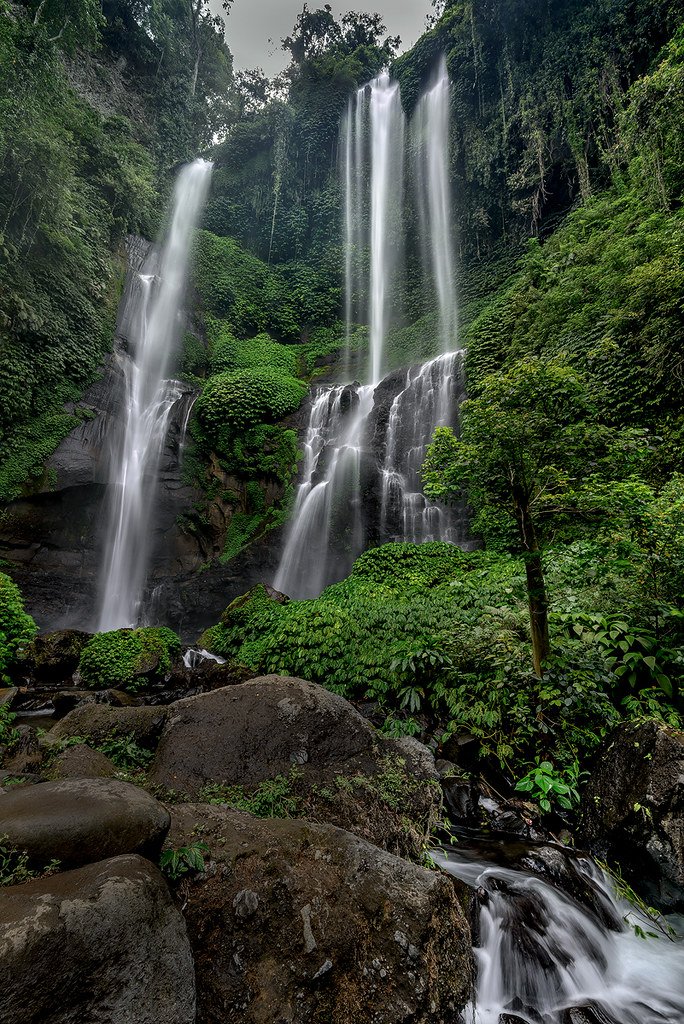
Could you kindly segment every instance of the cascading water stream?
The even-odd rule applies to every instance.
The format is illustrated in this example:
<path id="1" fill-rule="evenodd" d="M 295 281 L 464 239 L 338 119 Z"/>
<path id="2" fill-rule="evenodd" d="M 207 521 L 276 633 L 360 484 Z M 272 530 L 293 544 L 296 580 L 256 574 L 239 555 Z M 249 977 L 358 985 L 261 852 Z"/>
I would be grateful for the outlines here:
<path id="1" fill-rule="evenodd" d="M 395 398 L 391 406 L 386 437 L 386 451 L 382 472 L 382 499 L 381 512 L 382 534 L 385 539 L 421 543 L 429 541 L 464 542 L 465 530 L 453 511 L 432 503 L 425 498 L 421 486 L 421 469 L 428 444 L 436 426 L 455 426 L 457 410 L 464 393 L 463 355 L 460 351 L 438 357 L 419 367 L 408 369 L 404 388 Z"/>
<path id="2" fill-rule="evenodd" d="M 396 308 L 396 286 L 403 235 L 405 121 L 398 84 L 383 74 L 351 97 L 342 124 L 343 219 L 345 242 L 345 306 L 348 367 L 353 322 L 361 311 L 366 292 L 369 333 L 368 385 L 321 389 L 312 406 L 306 440 L 303 472 L 281 562 L 273 585 L 294 598 L 316 597 L 326 585 L 344 576 L 367 545 L 392 540 L 465 542 L 464 522 L 450 511 L 427 502 L 421 491 L 420 470 L 427 446 L 437 425 L 455 426 L 458 405 L 463 395 L 462 356 L 456 344 L 457 324 L 448 168 L 449 82 L 444 60 L 433 82 L 418 104 L 412 128 L 422 239 L 427 253 L 426 274 L 438 308 L 438 346 L 444 355 L 408 372 L 403 387 L 394 398 L 385 427 L 376 413 L 384 389 L 387 337 Z M 350 408 L 341 408 L 342 395 L 354 394 Z M 377 508 L 377 521 L 369 524 L 368 504 Z M 345 507 L 346 519 L 336 511 Z M 362 480 L 367 482 L 362 501 Z"/>
<path id="3" fill-rule="evenodd" d="M 98 630 L 106 630 L 136 624 L 139 619 L 150 551 L 150 514 L 157 485 L 157 473 L 169 423 L 174 406 L 188 390 L 183 384 L 167 379 L 179 333 L 179 315 L 184 294 L 192 234 L 208 192 L 212 165 L 204 160 L 197 160 L 182 169 L 175 185 L 170 226 L 156 272 L 151 272 L 150 261 L 156 259 L 156 254 L 146 261 L 131 300 L 135 304 L 132 316 L 131 351 L 119 354 L 125 382 L 125 417 L 122 434 L 112 453 L 109 492 L 110 508 L 102 571 L 102 592 Z"/>
<path id="4" fill-rule="evenodd" d="M 432 280 L 437 299 L 441 350 L 446 353 L 456 348 L 457 315 L 455 262 L 452 243 L 451 205 L 449 177 L 449 124 L 450 84 L 445 60 L 442 56 L 435 81 L 419 100 L 412 122 L 416 159 L 416 180 L 422 239 L 427 250 L 428 276 Z"/>
<path id="5" fill-rule="evenodd" d="M 371 82 L 370 109 L 371 152 L 369 344 L 370 348 L 370 381 L 377 386 L 385 368 L 385 344 L 389 325 L 391 285 L 395 269 L 402 201 L 404 137 L 404 119 L 398 83 L 392 82 L 386 73 Z"/>
<path id="6" fill-rule="evenodd" d="M 608 879 L 589 858 L 575 857 L 574 868 L 579 874 L 583 892 L 591 894 L 591 903 L 583 904 L 542 878 L 528 872 L 494 865 L 458 848 L 432 852 L 440 868 L 479 891 L 479 938 L 475 949 L 477 977 L 474 1002 L 464 1013 L 464 1024 L 677 1024 L 684 1022 L 684 944 L 653 930 L 653 923 L 641 918 L 631 905 L 617 897 Z M 634 924 L 654 935 L 645 939 L 636 934 Z"/>

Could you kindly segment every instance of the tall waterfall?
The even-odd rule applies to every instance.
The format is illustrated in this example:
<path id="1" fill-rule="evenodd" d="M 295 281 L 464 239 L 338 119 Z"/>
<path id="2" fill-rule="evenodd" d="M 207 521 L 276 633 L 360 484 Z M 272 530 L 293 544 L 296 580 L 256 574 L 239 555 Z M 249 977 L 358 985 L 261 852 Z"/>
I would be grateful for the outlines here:
<path id="1" fill-rule="evenodd" d="M 466 1009 L 464 1019 L 475 1024 L 501 1024 L 504 1020 L 521 1024 L 583 1024 L 677 1024 L 684 1020 L 684 946 L 653 930 L 653 924 L 630 904 L 616 896 L 607 877 L 587 858 L 575 858 L 575 870 L 579 884 L 573 888 L 589 898 L 585 905 L 535 874 L 472 859 L 468 851 L 453 848 L 433 855 L 441 868 L 474 888 L 480 894 L 479 941 L 475 950 L 478 973 L 474 1004 Z M 653 936 L 638 937 L 634 925 Z"/>
<path id="2" fill-rule="evenodd" d="M 430 273 L 438 303 L 439 328 L 442 352 L 447 352 L 455 347 L 457 320 L 455 280 L 455 263 L 453 251 L 449 175 L 449 121 L 450 87 L 445 58 L 442 56 L 435 80 L 418 102 L 412 123 L 415 144 L 416 182 L 422 239 L 427 253 Z"/>
<path id="3" fill-rule="evenodd" d="M 324 386 L 314 395 L 306 437 L 302 478 L 274 587 L 295 598 L 316 597 L 327 584 L 345 577 L 357 556 L 369 546 L 394 540 L 422 541 L 439 540 L 465 543 L 466 531 L 462 515 L 427 502 L 421 491 L 420 471 L 427 446 L 437 425 L 456 426 L 458 405 L 463 395 L 463 360 L 456 341 L 456 309 L 448 168 L 449 82 L 445 62 L 419 102 L 411 127 L 411 139 L 417 150 L 415 169 L 421 231 L 432 295 L 437 299 L 439 327 L 434 349 L 443 353 L 426 364 L 386 376 L 388 332 L 398 313 L 396 298 L 403 268 L 405 122 L 398 84 L 382 74 L 350 99 L 342 124 L 342 179 L 344 191 L 345 303 L 348 342 L 355 322 L 365 313 L 369 329 L 368 384 Z"/>
<path id="4" fill-rule="evenodd" d="M 123 430 L 112 452 L 110 474 L 110 505 L 102 572 L 103 583 L 98 629 L 105 630 L 136 624 L 139 620 L 149 558 L 151 535 L 149 518 L 157 486 L 157 473 L 172 410 L 186 390 L 179 382 L 167 379 L 179 337 L 179 316 L 185 288 L 192 235 L 207 195 L 213 165 L 203 160 L 197 160 L 182 169 L 176 182 L 167 239 L 160 254 L 152 253 L 138 275 L 132 294 L 130 352 L 119 353 L 125 384 Z"/>

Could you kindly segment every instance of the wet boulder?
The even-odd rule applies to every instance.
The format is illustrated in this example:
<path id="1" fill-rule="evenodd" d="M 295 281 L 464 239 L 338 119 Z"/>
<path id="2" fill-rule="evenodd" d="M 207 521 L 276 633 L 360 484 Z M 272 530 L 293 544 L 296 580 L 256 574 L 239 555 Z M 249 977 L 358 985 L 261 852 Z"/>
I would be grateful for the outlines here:
<path id="1" fill-rule="evenodd" d="M 209 849 L 204 873 L 187 883 L 185 914 L 197 971 L 198 1019 L 207 1024 L 312 1024 L 315 1020 L 335 1024 L 399 1024 L 419 1021 L 428 1024 L 455 1020 L 469 994 L 472 978 L 471 940 L 468 923 L 449 878 L 397 858 L 336 827 L 297 820 L 261 820 L 244 813 L 205 805 L 181 804 L 173 807 L 169 844 L 176 848 L 194 843 L 199 835 Z"/>
<path id="2" fill-rule="evenodd" d="M 111 760 L 103 753 L 84 744 L 78 744 L 66 748 L 57 755 L 50 767 L 49 775 L 52 779 L 57 780 L 83 778 L 111 778 L 115 777 L 117 769 Z"/>
<path id="3" fill-rule="evenodd" d="M 142 706 L 130 707 L 117 707 L 96 703 L 81 704 L 67 714 L 62 720 L 55 724 L 45 738 L 46 745 L 50 745 L 62 740 L 74 737 L 87 737 L 95 743 L 99 743 L 112 736 L 131 736 L 138 745 L 151 750 L 155 748 L 163 727 L 167 712 L 167 708 Z"/>
<path id="4" fill-rule="evenodd" d="M 82 651 L 91 638 L 90 634 L 78 630 L 66 629 L 36 637 L 26 650 L 23 663 L 31 675 L 33 680 L 41 684 L 63 682 L 71 679 L 78 666 Z"/>
<path id="5" fill-rule="evenodd" d="M 628 880 L 657 906 L 669 909 L 684 909 L 684 734 L 657 721 L 620 725 L 605 744 L 594 767 L 583 797 L 582 831 L 594 851 L 610 862 L 618 864 Z"/>
<path id="6" fill-rule="evenodd" d="M 49 782 L 5 791 L 0 796 L 0 835 L 6 836 L 9 844 L 28 853 L 30 865 L 41 868 L 56 859 L 62 868 L 72 868 L 122 854 L 135 853 L 157 859 L 169 826 L 169 815 L 163 806 L 149 794 L 135 786 L 113 779 L 93 779 L 82 778 Z"/>
<path id="7" fill-rule="evenodd" d="M 432 755 L 418 743 L 384 739 L 347 701 L 317 685 L 299 679 L 271 675 L 178 701 L 170 709 L 150 772 L 151 781 L 165 789 L 219 801 L 223 790 L 228 804 L 240 793 L 266 806 L 271 816 L 295 815 L 333 823 L 401 855 L 418 856 L 441 801 Z"/>
<path id="8" fill-rule="evenodd" d="M 0 899 L 0 954 L 4 966 L 3 993 L 0 1003 L 0 1024 L 87 1024 L 162 1024 L 195 1024 L 194 968 L 185 924 L 158 869 L 139 856 L 122 856 L 3 890 Z"/>

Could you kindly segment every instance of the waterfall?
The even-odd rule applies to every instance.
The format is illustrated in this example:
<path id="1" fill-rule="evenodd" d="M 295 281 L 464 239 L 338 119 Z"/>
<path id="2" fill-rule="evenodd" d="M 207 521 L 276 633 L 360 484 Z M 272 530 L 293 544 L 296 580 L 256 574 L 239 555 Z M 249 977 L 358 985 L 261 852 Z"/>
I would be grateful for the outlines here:
<path id="1" fill-rule="evenodd" d="M 398 83 L 392 82 L 385 73 L 371 83 L 370 112 L 371 138 L 370 268 L 370 292 L 369 315 L 370 341 L 370 381 L 376 385 L 380 380 L 384 369 L 385 342 L 389 324 L 391 284 L 396 269 L 402 214 L 404 119 Z"/>
<path id="2" fill-rule="evenodd" d="M 673 941 L 613 891 L 610 881 L 589 858 L 575 857 L 573 866 L 580 884 L 572 887 L 590 898 L 587 904 L 580 903 L 561 889 L 528 871 L 499 867 L 471 856 L 468 850 L 450 848 L 432 854 L 441 868 L 477 890 L 480 898 L 478 937 L 475 951 L 478 974 L 474 1002 L 463 1015 L 468 1024 L 574 1024 L 680 1024 L 684 1019 L 684 948 L 681 941 Z M 642 938 L 635 932 L 637 926 L 652 937 Z"/>
<path id="3" fill-rule="evenodd" d="M 366 422 L 372 403 L 373 390 L 371 386 L 339 386 L 322 389 L 313 401 L 304 446 L 304 465 L 290 530 L 274 583 L 275 588 L 299 599 L 317 597 L 327 584 L 346 575 L 355 559 L 364 549 L 364 529 L 360 491 L 361 467 Z"/>
<path id="4" fill-rule="evenodd" d="M 422 241 L 426 254 L 426 275 L 437 302 L 439 326 L 434 348 L 443 354 L 421 366 L 409 368 L 399 379 L 391 374 L 385 378 L 388 331 L 398 313 L 396 295 L 403 247 L 405 122 L 398 85 L 384 73 L 350 98 L 341 126 L 347 367 L 353 323 L 362 311 L 366 293 L 369 334 L 368 384 L 322 387 L 314 396 L 304 447 L 304 461 L 294 509 L 274 586 L 294 598 L 316 597 L 325 586 L 347 575 L 355 558 L 370 545 L 390 541 L 443 540 L 466 545 L 467 529 L 463 515 L 426 501 L 419 476 L 426 449 L 437 425 L 456 426 L 458 405 L 463 396 L 463 353 L 458 350 L 448 167 L 449 81 L 443 59 L 438 72 L 418 104 L 410 135 L 417 153 L 415 165 Z"/>
<path id="5" fill-rule="evenodd" d="M 432 280 L 438 303 L 439 329 L 442 353 L 454 349 L 457 327 L 457 310 L 455 288 L 455 263 L 452 242 L 452 228 L 449 171 L 449 121 L 450 87 L 445 58 L 442 56 L 435 80 L 418 102 L 412 123 L 416 146 L 416 185 L 418 192 L 418 205 L 421 227 L 421 237 L 428 252 L 428 275 Z"/>
<path id="6" fill-rule="evenodd" d="M 185 287 L 192 234 L 207 195 L 213 165 L 201 159 L 182 168 L 175 185 L 170 224 L 161 254 L 152 253 L 139 273 L 129 302 L 133 304 L 131 314 L 130 351 L 119 353 L 125 388 L 123 429 L 111 455 L 108 522 L 102 572 L 102 590 L 98 630 L 105 630 L 136 624 L 139 620 L 149 558 L 151 536 L 150 515 L 156 490 L 158 467 L 174 405 L 186 394 L 187 388 L 178 382 L 167 379 L 179 334 L 179 318 Z"/>
<path id="7" fill-rule="evenodd" d="M 419 543 L 430 541 L 464 542 L 464 526 L 450 509 L 428 502 L 421 490 L 421 469 L 429 442 L 436 426 L 455 426 L 456 413 L 463 395 L 463 353 L 455 352 L 440 356 L 419 367 L 408 369 L 404 387 L 394 399 L 390 411 L 386 439 L 386 451 L 382 472 L 382 533 L 386 539 Z"/>

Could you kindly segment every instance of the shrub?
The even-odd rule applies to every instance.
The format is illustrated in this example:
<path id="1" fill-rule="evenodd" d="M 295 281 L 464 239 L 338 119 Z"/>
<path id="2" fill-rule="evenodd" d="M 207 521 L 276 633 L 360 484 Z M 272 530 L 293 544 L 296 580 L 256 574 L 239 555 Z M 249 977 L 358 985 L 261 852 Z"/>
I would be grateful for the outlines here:
<path id="1" fill-rule="evenodd" d="M 142 627 L 135 629 L 121 629 L 96 635 L 86 646 L 81 655 L 79 671 L 84 683 L 93 688 L 115 687 L 133 692 L 143 688 L 146 678 L 161 679 L 169 671 L 173 657 L 179 654 L 181 646 L 179 637 L 172 631 L 164 627 Z"/>
<path id="2" fill-rule="evenodd" d="M 201 435 L 200 439 L 220 453 L 228 451 L 234 438 L 243 432 L 263 423 L 273 423 L 298 409 L 308 389 L 304 383 L 274 368 L 268 367 L 250 369 L 224 372 L 210 378 L 196 404 L 196 413 Z"/>
<path id="3" fill-rule="evenodd" d="M 25 612 L 21 595 L 18 586 L 6 575 L 0 572 L 0 677 L 13 665 L 20 650 L 33 639 L 37 632 L 37 628 L 33 619 Z"/>

